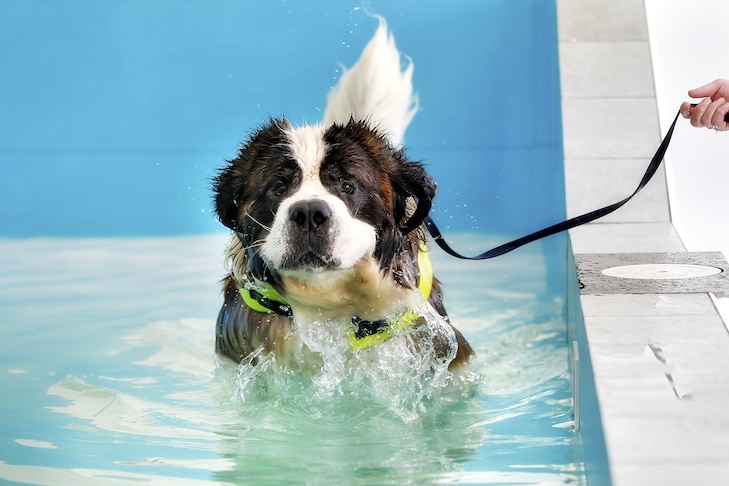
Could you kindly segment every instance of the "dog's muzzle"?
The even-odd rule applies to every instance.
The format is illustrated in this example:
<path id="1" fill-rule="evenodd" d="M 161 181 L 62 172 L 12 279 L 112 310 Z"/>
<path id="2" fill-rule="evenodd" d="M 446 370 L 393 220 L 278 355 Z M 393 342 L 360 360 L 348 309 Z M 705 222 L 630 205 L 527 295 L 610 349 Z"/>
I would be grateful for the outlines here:
<path id="1" fill-rule="evenodd" d="M 287 245 L 287 254 L 282 263 L 283 268 L 291 268 L 337 266 L 338 262 L 333 260 L 332 253 L 334 226 L 331 207 L 325 202 L 318 199 L 310 199 L 294 203 L 288 210 Z"/>
<path id="2" fill-rule="evenodd" d="M 312 236 L 321 236 L 325 234 L 330 226 L 331 216 L 331 209 L 325 202 L 317 199 L 296 202 L 289 210 L 289 222 L 300 232 L 305 235 Z"/>

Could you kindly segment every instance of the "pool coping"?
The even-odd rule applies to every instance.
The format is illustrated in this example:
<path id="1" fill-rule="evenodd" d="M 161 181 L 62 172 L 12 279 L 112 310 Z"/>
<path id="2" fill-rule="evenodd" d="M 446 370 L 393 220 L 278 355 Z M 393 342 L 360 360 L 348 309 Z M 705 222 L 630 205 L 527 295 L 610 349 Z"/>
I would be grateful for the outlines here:
<path id="1" fill-rule="evenodd" d="M 620 284 L 622 290 L 615 291 L 615 278 L 603 275 L 600 270 L 611 265 L 620 254 L 590 253 L 590 240 L 598 233 L 601 240 L 613 233 L 617 238 L 631 229 L 618 224 L 608 228 L 588 227 L 571 236 L 576 265 L 575 274 L 582 284 L 579 299 L 581 332 L 573 333 L 585 341 L 580 356 L 589 358 L 587 377 L 584 372 L 578 378 L 594 388 L 599 411 L 600 429 L 604 438 L 610 474 L 593 465 L 594 474 L 590 474 L 590 458 L 586 456 L 588 484 L 640 485 L 661 484 L 721 484 L 729 472 L 727 449 L 729 425 L 725 412 L 729 397 L 725 384 L 729 379 L 729 341 L 726 326 L 714 304 L 714 291 L 725 287 L 727 263 L 720 253 L 651 252 L 645 244 L 636 243 L 639 253 L 625 253 L 621 261 L 698 263 L 722 268 L 721 281 L 708 277 L 672 282 L 670 289 L 653 288 L 661 283 L 654 280 L 637 281 L 631 285 Z M 642 224 L 644 232 L 662 231 L 661 225 Z M 585 431 L 584 443 L 599 440 L 593 431 Z"/>
<path id="2" fill-rule="evenodd" d="M 618 282 L 601 271 L 617 262 L 638 263 L 674 262 L 701 263 L 728 269 L 723 255 L 688 253 L 671 221 L 663 172 L 643 191 L 648 193 L 606 219 L 569 231 L 575 267 L 573 279 L 584 279 L 578 302 L 573 358 L 576 362 L 576 415 L 582 439 L 589 485 L 720 484 L 729 476 L 729 420 L 725 412 L 729 403 L 729 333 L 714 303 L 717 293 L 726 292 L 726 272 L 710 281 L 699 279 L 662 286 L 650 281 Z M 629 192 L 660 141 L 660 134 L 643 0 L 557 0 L 567 201 L 569 216 L 583 212 L 583 207 L 613 189 L 604 182 L 617 171 L 630 173 L 615 183 L 624 192 Z M 597 108 L 606 120 L 593 120 L 583 111 Z M 589 456 L 603 452 L 607 457 L 607 468 Z M 600 408 L 591 411 L 591 397 Z M 596 442 L 604 439 L 602 451 Z"/>

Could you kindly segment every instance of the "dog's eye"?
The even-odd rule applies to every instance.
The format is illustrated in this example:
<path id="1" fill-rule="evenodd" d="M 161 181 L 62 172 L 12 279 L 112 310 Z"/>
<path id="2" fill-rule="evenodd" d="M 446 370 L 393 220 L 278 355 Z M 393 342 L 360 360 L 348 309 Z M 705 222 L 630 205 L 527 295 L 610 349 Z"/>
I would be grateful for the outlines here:
<path id="1" fill-rule="evenodd" d="M 271 191 L 273 195 L 278 197 L 282 196 L 286 193 L 287 189 L 287 188 L 286 184 L 282 182 L 278 182 L 272 187 Z"/>
<path id="2" fill-rule="evenodd" d="M 355 185 L 351 182 L 343 181 L 340 187 L 341 192 L 348 194 L 350 194 L 354 193 L 355 189 Z"/>

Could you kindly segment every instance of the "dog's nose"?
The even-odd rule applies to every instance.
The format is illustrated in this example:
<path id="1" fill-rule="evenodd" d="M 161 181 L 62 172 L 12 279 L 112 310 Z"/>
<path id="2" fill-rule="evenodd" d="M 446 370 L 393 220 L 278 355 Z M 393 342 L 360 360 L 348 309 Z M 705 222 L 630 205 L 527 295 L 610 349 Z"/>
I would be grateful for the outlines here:
<path id="1" fill-rule="evenodd" d="M 326 225 L 331 217 L 331 211 L 328 205 L 320 200 L 314 199 L 312 200 L 302 201 L 295 204 L 290 208 L 289 215 L 289 220 L 303 230 L 312 232 Z"/>

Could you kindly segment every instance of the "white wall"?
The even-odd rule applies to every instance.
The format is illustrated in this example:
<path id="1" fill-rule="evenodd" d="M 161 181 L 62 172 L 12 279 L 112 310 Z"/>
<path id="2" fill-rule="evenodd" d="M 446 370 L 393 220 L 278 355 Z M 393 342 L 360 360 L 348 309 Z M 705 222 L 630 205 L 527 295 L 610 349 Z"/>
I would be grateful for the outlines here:
<path id="1" fill-rule="evenodd" d="M 666 131 L 682 101 L 688 100 L 687 91 L 718 78 L 729 78 L 729 0 L 645 0 L 658 106 L 662 132 Z M 713 130 L 693 128 L 687 120 L 680 119 L 666 161 L 668 185 L 673 222 L 688 251 L 721 251 L 729 259 L 729 144 L 729 132 L 717 133 Z"/>

